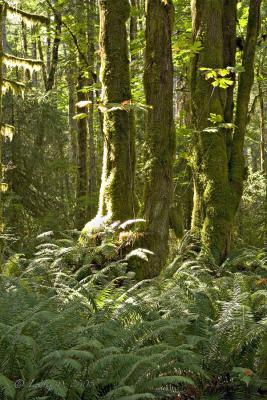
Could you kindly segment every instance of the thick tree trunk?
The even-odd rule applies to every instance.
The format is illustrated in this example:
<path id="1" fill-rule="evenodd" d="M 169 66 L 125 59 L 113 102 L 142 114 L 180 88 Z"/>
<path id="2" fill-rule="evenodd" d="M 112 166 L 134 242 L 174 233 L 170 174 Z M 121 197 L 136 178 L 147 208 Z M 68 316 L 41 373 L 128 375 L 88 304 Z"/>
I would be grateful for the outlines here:
<path id="1" fill-rule="evenodd" d="M 133 217 L 135 213 L 134 178 L 135 172 L 135 144 L 134 121 L 132 111 L 122 109 L 122 105 L 129 103 L 131 98 L 128 49 L 126 23 L 130 15 L 130 8 L 128 0 L 100 0 L 100 34 L 101 68 L 102 94 L 104 121 L 103 132 L 104 130 L 104 152 L 102 176 L 98 215 L 103 216 L 107 214 L 110 219 L 123 221 Z"/>
<path id="2" fill-rule="evenodd" d="M 147 179 L 145 189 L 145 208 L 144 212 L 146 223 L 146 229 L 144 241 L 144 246 L 154 252 L 155 256 L 143 271 L 143 278 L 157 276 L 165 263 L 168 252 L 168 243 L 170 223 L 170 210 L 173 204 L 173 166 L 175 147 L 175 135 L 173 115 L 173 79 L 172 46 L 171 40 L 173 16 L 174 12 L 172 1 L 147 0 L 146 29 L 146 40 L 144 85 L 147 103 L 150 108 L 148 112 L 146 138 L 147 163 L 146 167 Z"/>
<path id="3" fill-rule="evenodd" d="M 200 69 L 201 67 L 217 69 L 235 66 L 235 35 L 236 13 L 236 1 L 231 2 L 227 0 L 192 0 L 193 29 L 194 41 L 201 41 L 203 48 L 194 58 L 192 66 L 192 78 L 191 82 L 193 123 L 195 131 L 194 148 L 192 159 L 194 178 L 194 206 L 192 222 L 193 231 L 200 232 L 203 245 L 210 250 L 217 262 L 223 261 L 229 250 L 232 228 L 239 203 L 242 195 L 244 174 L 243 149 L 245 132 L 247 123 L 248 103 L 253 80 L 254 60 L 261 0 L 251 0 L 246 43 L 243 56 L 243 65 L 245 70 L 239 78 L 239 83 L 235 122 L 236 128 L 232 139 L 231 130 L 218 127 L 215 131 L 209 121 L 210 113 L 220 116 L 224 122 L 233 123 L 233 88 L 223 89 L 212 86 Z M 232 73 L 232 80 L 236 79 Z"/>

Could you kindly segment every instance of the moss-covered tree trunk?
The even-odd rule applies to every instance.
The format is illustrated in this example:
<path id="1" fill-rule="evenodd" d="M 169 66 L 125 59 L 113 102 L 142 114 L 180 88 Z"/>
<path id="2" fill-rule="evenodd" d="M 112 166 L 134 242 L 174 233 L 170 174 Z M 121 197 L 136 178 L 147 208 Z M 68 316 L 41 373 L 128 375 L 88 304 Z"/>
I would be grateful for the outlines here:
<path id="1" fill-rule="evenodd" d="M 0 232 L 2 232 L 4 228 L 3 214 L 2 193 L 3 172 L 2 163 L 2 126 L 3 122 L 2 107 L 2 100 L 3 78 L 3 54 L 4 50 L 3 41 L 3 28 L 4 12 L 4 8 L 3 4 L 0 4 Z M 0 254 L 2 254 L 2 248 L 0 248 Z"/>
<path id="2" fill-rule="evenodd" d="M 126 23 L 130 15 L 130 6 L 128 0 L 99 0 L 100 12 L 100 40 L 101 62 L 102 102 L 103 104 L 102 109 L 104 116 L 103 128 L 104 134 L 104 152 L 101 189 L 100 191 L 99 210 L 98 214 L 101 216 L 107 215 L 110 220 L 118 220 L 123 221 L 135 216 L 134 176 L 135 174 L 135 138 L 133 113 L 126 108 L 130 102 L 131 96 L 128 47 Z"/>
<path id="3" fill-rule="evenodd" d="M 147 0 L 146 31 L 145 67 L 144 78 L 144 85 L 147 104 L 150 108 L 147 116 L 146 147 L 147 155 L 145 197 L 145 208 L 144 212 L 146 223 L 146 229 L 144 241 L 144 246 L 155 253 L 154 257 L 143 271 L 144 278 L 158 275 L 166 260 L 168 249 L 168 243 L 170 223 L 170 211 L 173 201 L 173 166 L 175 147 L 175 135 L 173 115 L 173 77 L 172 44 L 171 39 L 172 35 L 173 9 L 172 1 L 152 0 Z"/>
<path id="4" fill-rule="evenodd" d="M 95 214 L 97 205 L 96 180 L 97 179 L 96 168 L 95 142 L 94 133 L 94 107 L 95 99 L 93 86 L 95 82 L 94 63 L 95 65 L 95 50 L 94 39 L 95 41 L 96 7 L 95 0 L 86 0 L 87 16 L 87 54 L 89 74 L 88 83 L 89 88 L 88 98 L 90 103 L 88 106 L 88 117 L 89 151 L 89 179 L 88 188 L 89 192 L 88 207 L 88 215 L 91 219 Z"/>
<path id="5" fill-rule="evenodd" d="M 243 191 L 243 184 L 246 173 L 245 169 L 244 148 L 244 144 L 246 129 L 248 121 L 248 110 L 251 91 L 254 81 L 254 62 L 260 23 L 260 11 L 262 0 L 250 0 L 249 13 L 247 28 L 247 34 L 243 54 L 243 60 L 242 64 L 243 68 L 243 72 L 241 72 L 239 77 L 237 99 L 236 104 L 235 123 L 235 127 L 233 136 L 233 140 L 231 148 L 230 163 L 230 171 L 229 175 L 234 197 L 233 207 L 236 213 Z"/>
<path id="6" fill-rule="evenodd" d="M 88 218 L 88 196 L 89 192 L 88 187 L 89 187 L 88 150 L 89 127 L 88 126 L 88 110 L 87 106 L 88 100 L 88 80 L 86 76 L 86 72 L 88 67 L 88 60 L 85 55 L 87 52 L 87 45 L 86 41 L 87 37 L 84 31 L 86 18 L 86 5 L 84 0 L 78 0 L 76 4 L 75 12 L 75 17 L 77 24 L 77 31 L 80 45 L 78 52 L 79 57 L 77 83 L 77 102 L 78 100 L 77 113 L 81 115 L 77 120 L 77 168 L 76 191 L 76 224 L 78 228 L 82 228 L 87 220 Z"/>
<path id="7" fill-rule="evenodd" d="M 137 7 L 138 5 L 137 0 L 131 0 L 132 14 L 130 20 L 130 40 L 132 41 L 136 39 L 138 29 L 137 18 Z"/>
<path id="8" fill-rule="evenodd" d="M 86 117 L 88 111 L 86 107 L 80 107 L 76 111 L 84 117 L 77 119 L 77 141 L 78 145 L 77 150 L 77 169 L 76 192 L 76 208 L 77 206 L 76 215 L 76 224 L 79 229 L 83 227 L 87 219 L 88 193 L 88 121 Z M 78 103 L 89 100 L 84 90 L 87 85 L 87 81 L 83 74 L 83 69 L 84 68 L 80 67 L 80 71 L 78 76 L 77 93 L 77 97 Z"/>
<path id="9" fill-rule="evenodd" d="M 217 262 L 223 261 L 228 253 L 231 239 L 231 233 L 236 213 L 242 194 L 244 176 L 243 148 L 245 132 L 247 123 L 248 103 L 254 75 L 254 60 L 258 28 L 258 20 L 260 12 L 260 0 L 251 0 L 246 41 L 243 57 L 244 72 L 240 73 L 236 108 L 235 123 L 236 127 L 232 137 L 232 130 L 221 128 L 218 124 L 215 128 L 209 120 L 211 114 L 218 116 L 223 122 L 232 123 L 234 106 L 233 101 L 233 85 L 226 89 L 212 86 L 211 81 L 207 80 L 204 72 L 199 68 L 210 68 L 214 70 L 229 67 L 235 67 L 236 1 L 222 0 L 192 0 L 193 32 L 194 41 L 200 41 L 203 49 L 193 58 L 191 87 L 192 93 L 192 110 L 194 130 L 194 148 L 192 159 L 194 178 L 194 206 L 192 222 L 192 230 L 201 233 L 202 242 L 211 252 Z M 236 76 L 232 73 L 230 77 L 234 81 Z"/>
<path id="10" fill-rule="evenodd" d="M 261 81 L 259 81 L 258 84 L 259 95 L 260 111 L 260 128 L 261 132 L 260 141 L 260 160 L 261 170 L 265 175 L 267 171 L 266 154 L 266 147 L 267 139 L 266 141 L 267 135 L 267 129 L 265 121 L 265 114 L 266 116 L 265 108 L 264 95 Z"/>
<path id="11" fill-rule="evenodd" d="M 77 69 L 75 65 L 71 65 L 68 69 L 66 76 L 67 83 L 68 87 L 68 120 L 70 139 L 70 162 L 73 167 L 73 170 L 76 170 L 77 162 L 77 121 L 74 119 L 76 112 L 77 95 L 76 88 L 75 80 L 76 70 Z M 76 183 L 76 175 L 74 180 Z M 72 54 L 70 51 L 70 57 Z M 67 54 L 66 57 L 67 60 Z"/>

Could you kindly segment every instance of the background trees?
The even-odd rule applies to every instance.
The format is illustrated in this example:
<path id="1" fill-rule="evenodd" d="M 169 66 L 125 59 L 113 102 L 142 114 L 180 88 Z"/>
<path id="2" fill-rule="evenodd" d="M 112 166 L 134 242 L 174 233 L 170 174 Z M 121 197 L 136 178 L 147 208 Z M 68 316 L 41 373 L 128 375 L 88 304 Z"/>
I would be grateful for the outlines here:
<path id="1" fill-rule="evenodd" d="M 20 246 L 39 231 L 48 230 L 80 229 L 98 213 L 102 216 L 109 215 L 113 221 L 145 217 L 147 224 L 139 228 L 140 234 L 136 245 L 146 246 L 158 254 L 148 275 L 157 274 L 165 262 L 168 251 L 169 231 L 174 244 L 173 232 L 181 236 L 184 227 L 201 235 L 204 248 L 208 247 L 217 260 L 222 260 L 228 252 L 231 241 L 234 248 L 242 243 L 263 245 L 264 219 L 264 153 L 266 122 L 266 6 L 262 3 L 260 19 L 260 2 L 225 2 L 192 1 L 192 15 L 189 3 L 183 0 L 150 2 L 136 1 L 119 7 L 106 1 L 98 4 L 94 0 L 32 2 L 18 2 L 18 6 L 32 13 L 43 14 L 49 21 L 48 28 L 24 26 L 19 19 L 7 15 L 3 21 L 3 44 L 10 53 L 17 56 L 27 55 L 43 61 L 41 69 L 32 76 L 18 68 L 3 73 L 16 80 L 26 77 L 26 88 L 24 100 L 13 96 L 8 92 L 3 96 L 3 110 L 7 124 L 15 126 L 16 133 L 12 142 L 3 143 L 3 160 L 9 190 L 2 196 L 6 231 L 21 236 Z M 248 231 L 249 218 L 246 207 L 253 207 L 254 201 L 259 210 L 255 223 L 260 227 L 260 235 Z M 239 207 L 243 183 L 245 187 L 245 196 Z M 258 184 L 254 199 L 251 191 Z"/>
<path id="2" fill-rule="evenodd" d="M 135 400 L 144 399 L 175 400 L 253 400 L 267 396 L 267 344 L 266 167 L 266 39 L 267 5 L 259 0 L 132 0 L 131 4 L 126 0 L 17 0 L 13 3 L 0 2 L 0 33 L 1 201 L 3 212 L 0 236 L 0 399 L 79 400 Z"/>

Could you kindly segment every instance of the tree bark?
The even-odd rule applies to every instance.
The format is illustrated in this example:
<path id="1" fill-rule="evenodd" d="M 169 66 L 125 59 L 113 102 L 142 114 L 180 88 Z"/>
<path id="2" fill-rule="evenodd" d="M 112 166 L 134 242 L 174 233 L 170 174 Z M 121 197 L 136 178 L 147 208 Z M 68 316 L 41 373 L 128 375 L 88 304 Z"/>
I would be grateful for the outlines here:
<path id="1" fill-rule="evenodd" d="M 248 105 L 254 74 L 254 60 L 258 30 L 261 0 L 251 0 L 249 14 L 247 33 L 243 59 L 244 72 L 240 74 L 239 80 L 233 139 L 230 130 L 219 128 L 211 131 L 212 125 L 209 121 L 210 113 L 221 117 L 224 122 L 233 123 L 233 88 L 223 89 L 212 86 L 210 81 L 206 79 L 200 68 L 203 67 L 217 70 L 221 68 L 231 67 L 235 66 L 235 48 L 236 2 L 231 2 L 227 0 L 192 0 L 193 32 L 194 41 L 200 41 L 203 48 L 194 58 L 192 64 L 192 77 L 191 82 L 193 123 L 195 131 L 194 142 L 194 149 L 192 159 L 194 179 L 194 206 L 192 222 L 192 230 L 200 233 L 202 241 L 204 247 L 209 249 L 217 262 L 222 262 L 229 251 L 232 227 L 242 194 L 245 174 L 243 151 L 245 134 L 247 122 Z M 231 74 L 232 80 L 236 78 Z"/>
<path id="2" fill-rule="evenodd" d="M 87 107 L 81 107 L 77 109 L 77 113 L 84 114 L 83 118 L 79 118 L 77 121 L 77 140 L 78 144 L 77 153 L 77 176 L 76 205 L 77 209 L 76 214 L 76 224 L 79 229 L 83 227 L 87 219 L 88 195 L 88 121 L 86 117 L 87 111 Z M 88 97 L 86 93 L 84 93 L 84 88 L 87 84 L 87 81 L 83 74 L 83 69 L 80 67 L 78 78 L 77 91 L 77 97 L 78 103 L 83 101 L 87 101 Z"/>
<path id="3" fill-rule="evenodd" d="M 27 29 L 26 24 L 22 21 L 22 33 L 23 51 L 23 57 L 26 58 L 28 57 L 28 46 L 27 33 Z M 26 81 L 30 81 L 30 73 L 27 69 L 25 72 L 25 77 Z"/>
<path id="4" fill-rule="evenodd" d="M 267 169 L 266 150 L 266 146 L 267 140 L 266 141 L 267 135 L 267 129 L 265 121 L 265 113 L 264 96 L 263 92 L 262 83 L 261 81 L 258 81 L 259 98 L 260 108 L 260 129 L 261 133 L 260 138 L 260 160 L 261 170 L 265 175 L 267 171 Z"/>
<path id="5" fill-rule="evenodd" d="M 89 77 L 88 81 L 89 89 L 88 97 L 90 102 L 88 109 L 88 123 L 89 145 L 89 178 L 88 187 L 89 193 L 88 210 L 88 214 L 89 218 L 92 218 L 96 211 L 96 168 L 95 144 L 94 133 L 94 105 L 95 99 L 93 86 L 95 82 L 94 64 L 95 60 L 94 54 L 95 54 L 94 40 L 95 32 L 94 28 L 95 22 L 95 0 L 87 0 L 87 30 L 88 48 L 87 55 L 89 67 Z"/>
<path id="6" fill-rule="evenodd" d="M 146 29 L 146 40 L 144 85 L 147 105 L 152 108 L 148 109 L 146 139 L 146 157 L 147 161 L 146 170 L 147 175 L 145 187 L 145 208 L 144 212 L 146 223 L 146 229 L 143 245 L 156 254 L 151 261 L 143 271 L 143 277 L 148 278 L 158 275 L 164 265 L 168 252 L 168 243 L 170 224 L 170 211 L 173 204 L 173 166 L 175 147 L 175 135 L 173 115 L 173 78 L 172 45 L 171 39 L 174 10 L 172 1 L 147 0 Z"/>
<path id="7" fill-rule="evenodd" d="M 37 44 L 35 34 L 36 36 L 36 27 L 32 27 L 31 29 L 32 41 L 31 46 L 32 44 L 32 59 L 37 59 Z M 37 71 L 33 71 L 32 74 L 32 85 L 35 87 L 37 87 L 38 81 L 38 76 Z"/>
<path id="8" fill-rule="evenodd" d="M 260 23 L 260 16 L 261 0 L 250 0 L 249 13 L 246 38 L 243 55 L 243 63 L 242 61 L 243 70 L 240 74 L 239 79 L 235 119 L 235 127 L 233 137 L 230 162 L 230 177 L 231 185 L 234 197 L 234 212 L 236 213 L 243 191 L 243 185 L 246 173 L 245 168 L 245 161 L 243 152 L 244 146 L 244 142 L 248 120 L 248 110 L 251 91 L 254 81 L 254 62 Z"/>
<path id="9" fill-rule="evenodd" d="M 68 120 L 69 126 L 70 148 L 70 157 L 69 157 L 71 165 L 75 168 L 77 165 L 77 152 L 78 154 L 77 145 L 78 147 L 77 140 L 77 122 L 74 118 L 76 113 L 76 107 L 77 99 L 76 84 L 77 67 L 75 59 L 75 54 L 71 48 L 68 53 L 65 47 L 64 48 L 65 62 L 68 62 L 68 67 L 66 73 L 66 77 L 68 88 Z M 76 176 L 75 181 L 76 183 Z"/>
<path id="10" fill-rule="evenodd" d="M 137 0 L 131 0 L 132 11 L 134 15 L 131 15 L 130 22 L 130 40 L 132 41 L 136 39 L 138 29 L 137 20 L 136 12 L 137 10 L 137 4 L 138 6 Z"/>
<path id="11" fill-rule="evenodd" d="M 49 68 L 46 85 L 46 91 L 50 91 L 53 88 L 55 80 L 55 76 L 58 62 L 59 48 L 60 43 L 61 39 L 62 21 L 62 19 L 61 15 L 57 12 L 56 11 L 54 16 L 55 20 L 55 35 L 52 48 L 52 55 L 51 62 L 49 61 L 50 68 Z"/>
<path id="12" fill-rule="evenodd" d="M 2 100 L 3 78 L 3 59 L 2 55 L 4 51 L 4 38 L 3 31 L 5 31 L 3 27 L 4 21 L 4 8 L 3 4 L 0 4 L 0 129 L 2 129 L 3 119 L 2 104 Z M 0 233 L 4 231 L 3 209 L 2 189 L 3 177 L 2 154 L 3 147 L 2 144 L 2 136 L 0 133 L 0 189 Z M 0 246 L 0 256 L 2 256 L 2 246 Z"/>
<path id="13" fill-rule="evenodd" d="M 100 12 L 100 40 L 102 96 L 104 120 L 103 124 L 104 138 L 104 148 L 102 178 L 100 194 L 98 215 L 102 216 L 107 215 L 109 219 L 124 221 L 135 216 L 135 203 L 134 186 L 135 164 L 135 140 L 134 117 L 132 111 L 123 108 L 122 105 L 130 103 L 131 97 L 128 48 L 126 22 L 130 15 L 130 8 L 128 0 L 99 0 Z"/>

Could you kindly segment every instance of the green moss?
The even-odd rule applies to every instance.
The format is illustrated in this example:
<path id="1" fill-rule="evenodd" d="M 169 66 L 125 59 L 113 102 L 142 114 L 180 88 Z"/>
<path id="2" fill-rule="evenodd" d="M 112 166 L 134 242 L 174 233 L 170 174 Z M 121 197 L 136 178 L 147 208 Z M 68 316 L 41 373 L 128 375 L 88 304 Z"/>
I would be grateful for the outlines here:
<path id="1" fill-rule="evenodd" d="M 135 216 L 135 203 L 134 186 L 135 164 L 135 138 L 134 117 L 132 111 L 120 110 L 104 110 L 104 152 L 101 187 L 98 214 L 103 215 L 108 214 L 111 220 L 118 220 L 123 221 Z M 127 35 L 126 22 L 130 15 L 130 6 L 128 0 L 106 0 L 100 2 L 100 35 L 101 57 L 101 77 L 103 92 L 103 96 L 102 100 L 104 105 L 112 103 L 119 104 L 131 99 L 128 46 Z"/>
<path id="2" fill-rule="evenodd" d="M 194 0 L 193 5 L 194 15 L 193 22 L 194 40 L 201 40 L 203 49 L 199 54 L 195 55 L 192 65 L 192 101 L 193 121 L 195 130 L 194 147 L 192 162 L 194 174 L 194 206 L 192 222 L 192 229 L 201 236 L 203 245 L 211 251 L 217 261 L 221 261 L 226 254 L 234 215 L 231 203 L 231 193 L 228 172 L 228 158 L 225 134 L 220 128 L 213 132 L 204 131 L 210 126 L 209 117 L 211 113 L 224 117 L 227 92 L 223 89 L 213 87 L 210 81 L 206 80 L 200 67 L 214 68 L 223 68 L 224 64 L 223 17 L 223 0 Z"/>
<path id="3" fill-rule="evenodd" d="M 144 214 L 146 222 L 146 227 L 141 246 L 155 252 L 149 263 L 144 263 L 142 270 L 143 277 L 148 278 L 158 275 L 166 261 L 168 250 L 168 243 L 171 215 L 170 211 L 173 205 L 173 165 L 175 149 L 175 135 L 173 119 L 173 72 L 171 35 L 172 37 L 173 7 L 172 2 L 165 3 L 160 0 L 148 0 L 147 4 L 146 41 L 144 84 L 147 105 L 152 107 L 148 110 L 146 136 L 146 157 L 147 161 L 146 169 L 145 204 Z"/>
<path id="4" fill-rule="evenodd" d="M 205 80 L 199 68 L 203 67 L 214 68 L 225 68 L 225 57 L 228 56 L 228 62 L 234 63 L 234 58 L 232 38 L 227 38 L 224 32 L 226 23 L 235 24 L 235 5 L 229 2 L 226 8 L 223 0 L 194 0 L 192 8 L 193 12 L 193 26 L 194 40 L 201 40 L 203 49 L 199 54 L 195 55 L 192 65 L 192 78 L 191 82 L 193 119 L 195 130 L 195 139 L 192 161 L 195 185 L 195 199 L 192 226 L 193 230 L 198 232 L 201 236 L 203 245 L 211 251 L 216 261 L 220 262 L 224 260 L 229 250 L 231 235 L 235 217 L 242 194 L 244 175 L 245 177 L 243 149 L 250 93 L 253 82 L 255 51 L 259 26 L 259 20 L 261 0 L 251 0 L 246 41 L 243 58 L 244 71 L 240 75 L 237 99 L 234 140 L 229 133 L 218 127 L 217 132 L 208 132 L 204 130 L 210 125 L 208 120 L 210 112 L 227 118 L 227 122 L 231 122 L 233 95 L 232 90 L 224 90 L 217 88 L 213 88 L 209 81 Z M 225 13 L 232 12 L 230 23 Z M 231 28 L 235 35 L 235 27 L 231 26 Z"/>

